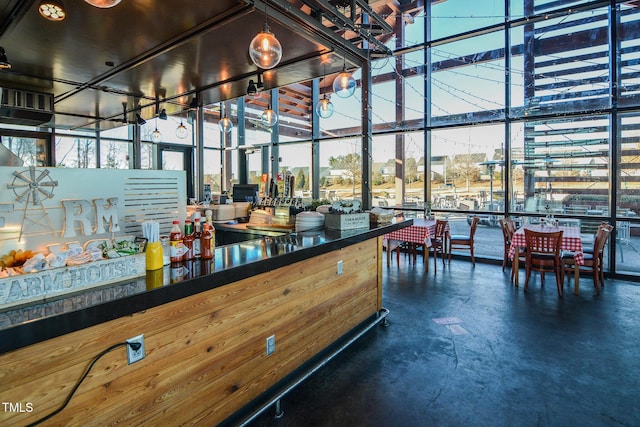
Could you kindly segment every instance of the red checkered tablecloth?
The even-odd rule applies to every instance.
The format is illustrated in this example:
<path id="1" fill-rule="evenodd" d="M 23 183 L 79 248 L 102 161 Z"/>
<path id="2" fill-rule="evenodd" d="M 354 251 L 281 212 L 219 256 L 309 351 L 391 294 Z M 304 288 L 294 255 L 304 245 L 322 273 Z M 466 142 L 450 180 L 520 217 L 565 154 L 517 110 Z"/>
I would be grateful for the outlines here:
<path id="1" fill-rule="evenodd" d="M 430 247 L 430 238 L 435 235 L 436 224 L 436 220 L 414 219 L 413 221 L 413 225 L 394 231 L 383 236 L 383 240 L 392 240 L 422 244 L 426 243 Z M 446 227 L 446 232 L 450 231 L 448 223 Z"/>
<path id="2" fill-rule="evenodd" d="M 582 242 L 580 235 L 580 227 L 568 227 L 564 226 L 556 227 L 550 227 L 538 225 L 527 225 L 526 227 L 522 227 L 516 231 L 513 236 L 509 254 L 510 259 L 514 260 L 515 248 L 518 247 L 526 248 L 526 245 L 524 229 L 526 228 L 533 231 L 540 232 L 547 232 L 563 230 L 563 235 L 561 243 L 561 250 L 574 252 L 574 258 L 577 265 L 584 265 L 584 258 Z"/>

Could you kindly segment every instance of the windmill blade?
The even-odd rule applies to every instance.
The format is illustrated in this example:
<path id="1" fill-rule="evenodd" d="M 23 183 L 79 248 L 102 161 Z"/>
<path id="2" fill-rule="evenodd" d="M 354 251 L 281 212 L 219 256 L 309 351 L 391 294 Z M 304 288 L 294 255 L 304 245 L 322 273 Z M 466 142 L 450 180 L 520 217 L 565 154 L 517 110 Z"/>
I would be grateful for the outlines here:
<path id="1" fill-rule="evenodd" d="M 7 188 L 10 189 L 16 189 L 25 188 L 29 188 L 29 184 L 20 184 L 10 183 L 12 184 L 7 184 Z"/>
<path id="2" fill-rule="evenodd" d="M 33 202 L 32 202 L 34 206 L 39 206 L 40 204 L 40 200 L 38 196 L 38 191 L 31 191 L 31 193 L 33 196 L 32 198 Z"/>
<path id="3" fill-rule="evenodd" d="M 30 192 L 30 188 L 27 188 L 20 194 L 15 193 L 17 197 L 16 200 L 17 201 L 21 203 L 25 201 L 27 199 Z"/>
<path id="4" fill-rule="evenodd" d="M 58 185 L 58 181 L 44 181 L 46 182 L 39 183 L 39 187 L 57 187 Z"/>
<path id="5" fill-rule="evenodd" d="M 22 172 L 14 171 L 13 174 L 15 177 L 25 182 L 26 183 L 30 183 L 31 181 L 23 175 L 22 176 Z"/>
<path id="6" fill-rule="evenodd" d="M 37 182 L 36 179 L 36 175 L 35 177 L 36 171 L 34 166 L 29 166 L 29 171 L 31 179 L 31 182 Z"/>
<path id="7" fill-rule="evenodd" d="M 45 196 L 50 199 L 51 197 L 52 199 L 54 195 L 53 193 L 41 188 L 36 189 Z"/>
<path id="8" fill-rule="evenodd" d="M 44 169 L 36 179 L 35 177 L 35 182 L 41 183 L 40 182 L 41 180 L 48 176 L 50 172 L 49 171 L 48 169 Z"/>

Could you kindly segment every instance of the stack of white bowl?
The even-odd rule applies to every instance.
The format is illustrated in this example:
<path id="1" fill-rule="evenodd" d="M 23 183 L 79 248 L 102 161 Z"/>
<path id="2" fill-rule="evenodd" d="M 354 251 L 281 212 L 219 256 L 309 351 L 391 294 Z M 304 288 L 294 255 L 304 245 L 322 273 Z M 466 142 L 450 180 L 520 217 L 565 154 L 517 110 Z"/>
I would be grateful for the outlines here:
<path id="1" fill-rule="evenodd" d="M 302 212 L 296 215 L 295 230 L 298 232 L 313 230 L 317 230 L 324 227 L 324 216 L 322 213 L 310 211 L 311 212 Z"/>

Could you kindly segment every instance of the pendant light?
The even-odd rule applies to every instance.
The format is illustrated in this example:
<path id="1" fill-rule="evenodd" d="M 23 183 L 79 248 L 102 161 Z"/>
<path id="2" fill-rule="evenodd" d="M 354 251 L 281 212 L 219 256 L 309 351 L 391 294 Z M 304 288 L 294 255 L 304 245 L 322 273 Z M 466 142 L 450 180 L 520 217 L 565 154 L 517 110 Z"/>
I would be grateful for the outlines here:
<path id="1" fill-rule="evenodd" d="M 233 122 L 228 118 L 226 114 L 224 116 L 218 123 L 219 128 L 221 132 L 226 133 L 230 133 L 233 127 Z"/>
<path id="2" fill-rule="evenodd" d="M 85 0 L 85 2 L 95 7 L 100 8 L 110 8 L 115 6 L 120 3 L 121 0 Z"/>
<path id="3" fill-rule="evenodd" d="M 337 75 L 333 83 L 333 90 L 336 95 L 341 98 L 347 98 L 353 95 L 355 91 L 356 87 L 356 82 L 352 75 L 346 71 L 346 27 L 343 35 L 344 43 L 345 55 L 343 58 L 343 68 L 342 72 Z"/>
<path id="4" fill-rule="evenodd" d="M 330 100 L 330 96 L 325 92 L 322 98 L 317 103 L 315 108 L 318 115 L 322 118 L 327 118 L 331 117 L 334 111 L 334 107 Z M 323 79 L 324 81 L 326 78 L 326 67 L 325 69 L 325 75 Z"/>
<path id="5" fill-rule="evenodd" d="M 187 127 L 183 124 L 183 121 L 181 117 L 180 125 L 176 128 L 176 137 L 178 137 L 180 139 L 185 139 L 188 135 L 188 131 Z"/>
<path id="6" fill-rule="evenodd" d="M 322 118 L 327 118 L 331 117 L 334 111 L 334 107 L 330 100 L 330 97 L 325 93 L 320 101 L 316 105 L 316 111 L 318 115 Z"/>
<path id="7" fill-rule="evenodd" d="M 158 142 L 161 140 L 162 136 L 160 132 L 157 128 L 157 118 L 155 122 L 156 124 L 155 130 L 152 133 L 151 138 L 153 142 Z"/>
<path id="8" fill-rule="evenodd" d="M 255 65 L 263 69 L 270 69 L 276 66 L 280 61 L 282 57 L 282 47 L 280 43 L 270 30 L 267 20 L 267 15 L 266 2 L 265 4 L 265 21 L 263 31 L 259 32 L 252 40 L 249 47 L 249 54 L 251 59 Z"/>
<path id="9" fill-rule="evenodd" d="M 278 119 L 278 117 L 276 113 L 272 109 L 271 104 L 269 104 L 268 109 L 264 110 L 262 114 L 261 115 L 261 121 L 265 126 L 272 127 L 277 123 Z"/>
<path id="10" fill-rule="evenodd" d="M 53 21 L 62 21 L 66 16 L 66 12 L 61 0 L 41 0 L 38 9 L 41 16 L 48 20 Z"/>

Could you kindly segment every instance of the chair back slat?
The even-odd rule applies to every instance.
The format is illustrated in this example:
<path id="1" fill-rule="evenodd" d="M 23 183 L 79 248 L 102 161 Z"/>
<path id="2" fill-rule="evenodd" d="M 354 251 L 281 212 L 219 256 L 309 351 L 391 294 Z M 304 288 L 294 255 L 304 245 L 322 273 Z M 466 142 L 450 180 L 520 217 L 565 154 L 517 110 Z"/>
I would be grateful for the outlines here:
<path id="1" fill-rule="evenodd" d="M 509 230 L 507 228 L 507 219 L 500 219 L 499 221 L 503 235 L 503 237 L 505 244 L 510 244 L 512 235 L 509 234 Z"/>
<path id="2" fill-rule="evenodd" d="M 472 221 L 470 228 L 470 238 L 473 242 L 474 237 L 479 221 L 479 217 L 477 216 L 473 216 Z"/>
<path id="3" fill-rule="evenodd" d="M 436 223 L 435 238 L 440 239 L 444 237 L 446 228 L 448 221 L 446 220 L 436 220 Z"/>
<path id="4" fill-rule="evenodd" d="M 509 239 L 511 240 L 516 231 L 516 225 L 514 220 L 509 218 L 504 221 L 506 221 L 506 225 L 507 231 L 509 235 Z"/>
<path id="5" fill-rule="evenodd" d="M 558 254 L 560 250 L 563 233 L 563 230 L 561 230 L 550 232 L 537 232 L 529 229 L 525 229 L 525 236 L 527 251 L 533 254 Z"/>
<path id="6" fill-rule="evenodd" d="M 611 232 L 612 226 L 611 228 L 600 226 L 596 235 L 594 246 L 594 256 L 597 255 L 603 254 L 607 241 Z"/>

